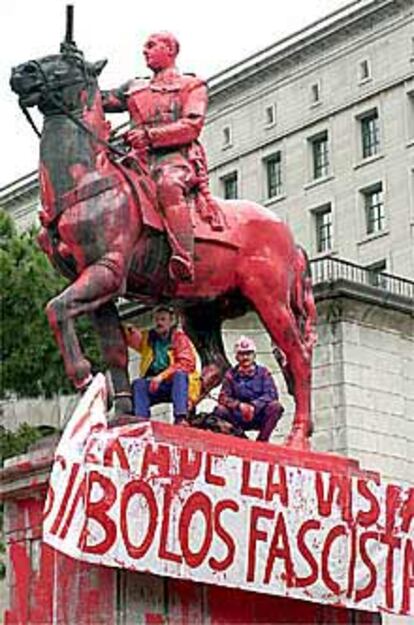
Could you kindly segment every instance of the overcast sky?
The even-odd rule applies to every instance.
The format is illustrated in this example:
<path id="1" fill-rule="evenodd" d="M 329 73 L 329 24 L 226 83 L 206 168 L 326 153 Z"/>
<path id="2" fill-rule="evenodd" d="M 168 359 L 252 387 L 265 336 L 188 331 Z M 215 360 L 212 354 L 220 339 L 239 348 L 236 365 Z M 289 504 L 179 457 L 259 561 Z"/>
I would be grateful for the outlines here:
<path id="1" fill-rule="evenodd" d="M 149 75 L 141 54 L 142 43 L 147 35 L 157 30 L 168 30 L 174 33 L 182 44 L 178 62 L 180 70 L 194 72 L 206 78 L 251 54 L 302 28 L 339 8 L 351 3 L 350 0 L 209 0 L 134 0 L 72 0 L 75 7 L 75 40 L 89 61 L 107 57 L 109 62 L 102 74 L 100 82 L 102 87 L 115 86 L 136 75 Z M 38 141 L 19 109 L 16 97 L 11 93 L 8 83 L 12 66 L 24 61 L 57 52 L 64 35 L 65 8 L 66 0 L 1 0 L 0 13 L 1 36 L 0 73 L 0 116 L 2 148 L 0 188 L 37 167 Z"/>

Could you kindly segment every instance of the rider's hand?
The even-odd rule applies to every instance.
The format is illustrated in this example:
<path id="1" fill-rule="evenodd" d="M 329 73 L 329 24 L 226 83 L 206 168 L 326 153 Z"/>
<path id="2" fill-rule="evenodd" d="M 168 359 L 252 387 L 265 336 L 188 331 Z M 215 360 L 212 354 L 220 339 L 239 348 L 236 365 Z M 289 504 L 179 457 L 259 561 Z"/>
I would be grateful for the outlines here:
<path id="1" fill-rule="evenodd" d="M 140 128 L 135 128 L 125 133 L 124 137 L 126 142 L 133 148 L 137 150 L 141 150 L 146 149 L 149 145 L 149 140 L 148 135 L 146 131 Z"/>
<path id="2" fill-rule="evenodd" d="M 157 392 L 159 387 L 162 382 L 162 377 L 158 375 L 152 378 L 149 384 L 149 390 L 151 393 L 155 393 Z"/>
<path id="3" fill-rule="evenodd" d="M 239 405 L 239 409 L 241 413 L 242 417 L 244 421 L 248 422 L 252 421 L 254 417 L 255 409 L 253 405 L 246 403 L 240 403 Z"/>

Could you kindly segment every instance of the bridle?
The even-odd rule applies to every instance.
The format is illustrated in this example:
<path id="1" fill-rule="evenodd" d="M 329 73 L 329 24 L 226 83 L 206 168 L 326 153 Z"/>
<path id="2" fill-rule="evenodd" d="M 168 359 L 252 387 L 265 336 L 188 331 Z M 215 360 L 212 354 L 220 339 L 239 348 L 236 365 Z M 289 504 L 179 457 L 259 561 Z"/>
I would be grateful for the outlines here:
<path id="1" fill-rule="evenodd" d="M 88 86 L 89 82 L 85 61 L 77 56 L 72 55 L 75 60 L 80 61 L 83 74 L 83 78 L 64 81 L 59 82 L 58 85 L 51 86 L 50 82 L 39 61 L 35 60 L 28 61 L 28 65 L 35 67 L 38 73 L 42 77 L 43 84 L 40 88 L 42 94 L 49 99 L 58 111 L 70 119 L 73 123 L 87 134 L 97 143 L 102 145 L 113 154 L 119 157 L 125 157 L 125 152 L 112 146 L 109 142 L 99 137 L 96 133 L 91 130 L 70 111 L 67 106 L 56 97 L 53 92 L 57 89 L 73 86 L 77 84 L 82 83 Z M 28 109 L 19 101 L 19 105 L 28 122 L 38 137 L 40 138 L 41 134 L 38 129 Z"/>

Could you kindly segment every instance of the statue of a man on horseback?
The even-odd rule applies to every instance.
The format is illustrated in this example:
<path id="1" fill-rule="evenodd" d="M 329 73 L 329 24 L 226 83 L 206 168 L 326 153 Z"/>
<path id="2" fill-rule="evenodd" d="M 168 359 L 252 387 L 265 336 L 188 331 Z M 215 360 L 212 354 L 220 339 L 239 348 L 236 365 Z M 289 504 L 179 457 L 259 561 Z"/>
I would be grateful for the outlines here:
<path id="1" fill-rule="evenodd" d="M 79 315 L 90 314 L 100 338 L 102 351 L 112 378 L 116 414 L 132 413 L 127 347 L 114 300 L 119 296 L 151 306 L 166 302 L 178 304 L 184 329 L 200 354 L 202 369 L 202 396 L 219 383 L 230 366 L 220 333 L 223 321 L 241 316 L 251 309 L 257 313 L 280 356 L 280 365 L 295 402 L 295 412 L 288 443 L 297 448 L 307 448 L 311 429 L 311 367 L 316 315 L 308 259 L 303 249 L 296 244 L 288 226 L 271 211 L 249 200 L 213 200 L 208 192 L 206 159 L 198 138 L 204 122 L 207 103 L 206 85 L 198 78 L 180 75 L 174 65 L 179 46 L 173 36 L 161 33 L 150 37 L 144 47 L 147 63 L 154 73 L 150 80 L 129 82 L 124 88 L 102 93 L 97 80 L 106 62 L 88 63 L 72 40 L 70 23 L 59 54 L 32 59 L 12 69 L 11 86 L 29 120 L 28 108 L 37 106 L 44 118 L 40 144 L 39 182 L 42 207 L 40 244 L 52 263 L 71 282 L 47 304 L 46 311 L 69 377 L 80 392 L 86 388 L 91 379 L 91 364 L 84 354 L 77 335 L 75 321 Z M 109 143 L 109 128 L 103 111 L 128 110 L 134 127 L 126 134 L 132 150 L 128 156 Z"/>
<path id="2" fill-rule="evenodd" d="M 158 208 L 162 214 L 172 252 L 169 264 L 169 274 L 175 280 L 192 282 L 194 278 L 193 252 L 194 248 L 193 224 L 188 201 L 189 194 L 194 191 L 203 194 L 211 214 L 212 226 L 219 229 L 221 225 L 219 210 L 208 192 L 206 159 L 204 151 L 198 139 L 204 124 L 207 106 L 207 88 L 205 82 L 194 76 L 178 74 L 175 64 L 180 45 L 175 37 L 166 31 L 149 36 L 143 50 L 147 65 L 153 72 L 152 79 L 134 79 L 116 89 L 102 92 L 104 111 L 109 112 L 129 112 L 133 128 L 126 134 L 126 141 L 131 147 L 131 152 L 126 162 L 141 164 L 148 162 L 151 175 L 156 184 Z"/>

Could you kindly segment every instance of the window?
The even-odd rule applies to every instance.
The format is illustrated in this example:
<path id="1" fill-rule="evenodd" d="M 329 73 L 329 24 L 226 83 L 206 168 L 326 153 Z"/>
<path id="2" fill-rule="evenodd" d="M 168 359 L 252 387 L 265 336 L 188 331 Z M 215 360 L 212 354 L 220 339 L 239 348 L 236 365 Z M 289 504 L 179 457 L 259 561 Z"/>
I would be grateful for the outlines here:
<path id="1" fill-rule="evenodd" d="M 379 133 L 379 119 L 377 109 L 360 118 L 362 147 L 362 157 L 367 158 L 379 153 L 380 144 Z"/>
<path id="2" fill-rule="evenodd" d="M 368 283 L 372 286 L 383 288 L 387 289 L 387 277 L 382 273 L 386 271 L 386 260 L 381 260 L 367 267 L 368 273 Z"/>
<path id="3" fill-rule="evenodd" d="M 312 104 L 316 104 L 320 102 L 320 84 L 321 83 L 317 82 L 313 84 L 312 83 L 310 91 L 311 103 Z"/>
<path id="4" fill-rule="evenodd" d="M 312 173 L 314 179 L 322 178 L 327 176 L 329 172 L 328 136 L 329 133 L 325 132 L 310 140 L 312 155 Z"/>
<path id="5" fill-rule="evenodd" d="M 411 141 L 414 137 L 414 90 L 407 93 L 407 122 L 408 140 Z"/>
<path id="6" fill-rule="evenodd" d="M 234 172 L 222 178 L 223 192 L 224 199 L 237 199 L 238 195 L 238 177 L 237 172 Z"/>
<path id="7" fill-rule="evenodd" d="M 278 152 L 270 156 L 265 159 L 266 177 L 266 187 L 267 199 L 273 198 L 281 195 L 282 191 L 282 169 L 281 154 L 282 153 Z"/>
<path id="8" fill-rule="evenodd" d="M 362 192 L 364 197 L 366 224 L 366 233 L 369 235 L 379 232 L 385 229 L 385 215 L 382 183 L 379 183 L 378 185 Z"/>
<path id="9" fill-rule="evenodd" d="M 268 106 L 265 109 L 265 126 L 268 127 L 275 125 L 276 121 L 276 106 L 277 105 L 273 104 Z"/>
<path id="10" fill-rule="evenodd" d="M 369 61 L 366 59 L 362 61 L 361 61 L 359 65 L 359 82 L 363 82 L 367 80 L 371 77 L 370 65 Z"/>
<path id="11" fill-rule="evenodd" d="M 231 127 L 226 125 L 223 129 L 222 140 L 222 148 L 224 149 L 231 146 L 232 144 L 232 134 Z"/>
<path id="12" fill-rule="evenodd" d="M 316 249 L 318 253 L 326 252 L 332 249 L 332 214 L 331 205 L 327 203 L 327 205 L 314 211 L 316 235 Z"/>

